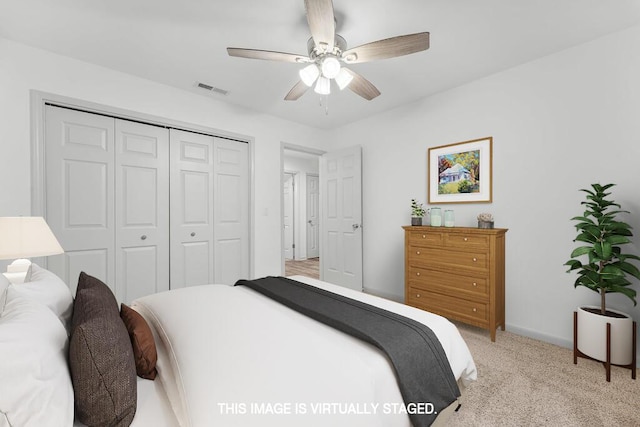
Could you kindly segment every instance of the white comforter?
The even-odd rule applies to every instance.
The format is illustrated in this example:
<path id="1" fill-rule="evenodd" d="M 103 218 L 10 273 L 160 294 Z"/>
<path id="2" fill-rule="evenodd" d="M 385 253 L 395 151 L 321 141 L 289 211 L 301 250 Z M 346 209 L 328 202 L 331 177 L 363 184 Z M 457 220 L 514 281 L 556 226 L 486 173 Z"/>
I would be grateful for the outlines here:
<path id="1" fill-rule="evenodd" d="M 232 287 L 221 285 L 207 285 L 176 290 L 148 296 L 134 301 L 134 307 L 148 320 L 156 336 L 159 376 L 181 426 L 313 426 L 378 427 L 410 426 L 392 368 L 386 356 L 376 348 L 287 308 L 245 287 Z M 427 324 L 438 337 L 450 362 L 454 376 L 464 384 L 476 379 L 476 368 L 468 349 L 455 326 L 442 317 L 400 304 L 319 281 L 296 276 L 292 278 L 393 311 Z"/>

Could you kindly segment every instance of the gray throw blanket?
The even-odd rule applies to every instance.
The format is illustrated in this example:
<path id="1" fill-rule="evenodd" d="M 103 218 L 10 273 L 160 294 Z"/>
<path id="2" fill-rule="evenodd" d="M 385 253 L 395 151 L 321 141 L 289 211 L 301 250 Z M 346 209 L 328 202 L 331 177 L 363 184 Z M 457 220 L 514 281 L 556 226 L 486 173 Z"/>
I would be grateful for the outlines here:
<path id="1" fill-rule="evenodd" d="M 454 402 L 461 394 L 444 351 L 439 341 L 431 329 L 419 322 L 386 310 L 284 277 L 266 277 L 255 280 L 239 280 L 236 285 L 244 285 L 307 316 L 371 344 L 385 352 L 394 366 L 399 387 L 408 413 L 414 427 L 430 426 L 439 412 Z"/>

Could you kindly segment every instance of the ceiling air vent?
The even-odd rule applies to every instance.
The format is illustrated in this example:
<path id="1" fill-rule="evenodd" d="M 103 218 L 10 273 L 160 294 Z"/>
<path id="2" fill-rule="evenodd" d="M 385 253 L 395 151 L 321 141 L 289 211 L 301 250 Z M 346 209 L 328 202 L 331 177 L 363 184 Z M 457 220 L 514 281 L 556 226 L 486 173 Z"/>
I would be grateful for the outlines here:
<path id="1" fill-rule="evenodd" d="M 216 93 L 222 95 L 227 95 L 228 91 L 223 89 L 217 88 L 210 85 L 208 85 L 204 83 L 198 82 L 197 87 L 202 89 Z"/>

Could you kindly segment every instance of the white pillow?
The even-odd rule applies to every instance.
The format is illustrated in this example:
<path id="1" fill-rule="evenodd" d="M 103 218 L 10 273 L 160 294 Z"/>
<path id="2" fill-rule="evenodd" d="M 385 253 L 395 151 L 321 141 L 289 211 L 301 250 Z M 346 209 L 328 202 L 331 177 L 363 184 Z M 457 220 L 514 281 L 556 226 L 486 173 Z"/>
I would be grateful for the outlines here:
<path id="1" fill-rule="evenodd" d="M 27 299 L 39 302 L 49 307 L 60 320 L 69 334 L 72 314 L 73 312 L 73 299 L 70 288 L 55 274 L 33 263 L 31 281 L 26 283 L 12 285 L 11 287 Z"/>
<path id="2" fill-rule="evenodd" d="M 6 298 L 6 291 L 10 284 L 10 283 L 6 277 L 2 274 L 0 274 L 0 315 L 1 315 L 4 309 Z"/>
<path id="3" fill-rule="evenodd" d="M 0 382 L 2 389 L 0 396 L 0 424 L 5 420 L 12 426 L 72 426 L 74 417 L 73 398 L 73 389 L 67 362 L 68 338 L 66 331 L 49 308 L 44 305 L 20 296 L 12 285 L 7 291 L 7 299 L 5 309 L 0 318 Z"/>

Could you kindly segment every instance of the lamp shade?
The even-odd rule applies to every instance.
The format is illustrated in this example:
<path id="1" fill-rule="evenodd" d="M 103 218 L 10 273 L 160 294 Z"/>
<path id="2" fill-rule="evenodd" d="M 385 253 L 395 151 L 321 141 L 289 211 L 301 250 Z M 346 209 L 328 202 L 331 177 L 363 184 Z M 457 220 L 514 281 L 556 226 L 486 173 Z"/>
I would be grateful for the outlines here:
<path id="1" fill-rule="evenodd" d="M 321 76 L 317 79 L 317 81 L 314 90 L 317 93 L 321 95 L 329 95 L 330 93 L 330 80 L 325 77 Z"/>
<path id="2" fill-rule="evenodd" d="M 312 86 L 320 74 L 320 72 L 316 64 L 310 64 L 304 68 L 299 71 L 299 75 L 302 81 L 308 86 Z"/>
<path id="3" fill-rule="evenodd" d="M 341 90 L 342 90 L 348 86 L 354 78 L 352 74 L 345 68 L 341 68 L 339 73 L 338 74 L 335 78 L 335 80 L 340 89 Z"/>
<path id="4" fill-rule="evenodd" d="M 42 217 L 0 217 L 0 260 L 8 259 L 25 258 L 54 255 L 63 253 L 64 251 L 49 227 Z"/>

